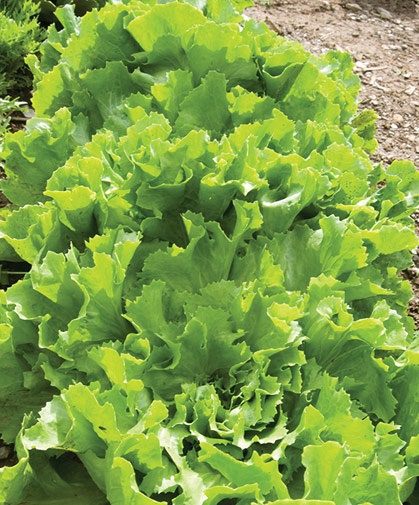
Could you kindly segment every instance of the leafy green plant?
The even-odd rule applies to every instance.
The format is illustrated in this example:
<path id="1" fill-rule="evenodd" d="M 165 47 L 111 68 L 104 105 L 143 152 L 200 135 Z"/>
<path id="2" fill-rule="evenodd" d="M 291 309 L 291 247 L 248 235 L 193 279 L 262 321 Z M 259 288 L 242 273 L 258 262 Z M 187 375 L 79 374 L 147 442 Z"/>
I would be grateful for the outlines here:
<path id="1" fill-rule="evenodd" d="M 100 8 L 104 6 L 107 1 L 114 3 L 117 3 L 113 0 L 40 0 L 40 18 L 42 22 L 48 25 L 56 21 L 55 12 L 57 8 L 62 7 L 66 5 L 70 5 L 74 6 L 76 14 L 79 16 L 83 15 L 94 8 Z"/>
<path id="2" fill-rule="evenodd" d="M 0 11 L 4 14 L 13 19 L 19 23 L 26 23 L 39 14 L 39 7 L 36 1 L 28 0 L 0 0 Z"/>
<path id="3" fill-rule="evenodd" d="M 6 96 L 3 98 L 0 97 L 0 151 L 6 134 L 10 128 L 12 113 L 23 112 L 26 103 L 17 99 L 13 99 L 9 96 Z M 3 164 L 0 160 L 0 170 L 3 171 Z M 5 277 L 1 275 L 1 266 L 0 269 L 0 277 L 3 278 Z M 0 85 L 1 88 L 1 82 Z"/>
<path id="4" fill-rule="evenodd" d="M 238 14 L 230 3 L 211 0 L 200 6 L 207 16 L 188 3 L 108 5 L 77 20 L 70 7 L 57 11 L 64 31 L 52 31 L 39 60 L 30 59 L 35 76 L 34 108 L 38 117 L 29 122 L 27 131 L 7 135 L 3 153 L 7 178 L 2 189 L 15 206 L 3 210 L 0 223 L 0 255 L 3 260 L 30 263 L 30 272 L 1 295 L 0 386 L 0 433 L 5 443 L 15 443 L 19 463 L 0 470 L 0 500 L 10 505 L 25 503 L 132 504 L 349 505 L 399 505 L 413 494 L 419 470 L 418 340 L 405 310 L 412 291 L 398 273 L 411 263 L 410 251 L 417 243 L 410 214 L 418 205 L 418 173 L 410 162 L 394 162 L 386 171 L 370 162 L 365 150 L 373 150 L 373 114 L 357 115 L 358 82 L 349 55 L 332 52 L 318 59 L 252 20 L 237 25 Z"/>
<path id="5" fill-rule="evenodd" d="M 36 51 L 43 37 L 43 32 L 39 25 L 36 17 L 39 11 L 39 6 L 30 0 L 23 0 L 18 2 L 3 0 L 0 4 L 0 95 L 4 96 L 8 92 L 13 92 L 15 96 L 24 89 L 31 87 L 32 76 L 23 59 L 29 54 Z"/>

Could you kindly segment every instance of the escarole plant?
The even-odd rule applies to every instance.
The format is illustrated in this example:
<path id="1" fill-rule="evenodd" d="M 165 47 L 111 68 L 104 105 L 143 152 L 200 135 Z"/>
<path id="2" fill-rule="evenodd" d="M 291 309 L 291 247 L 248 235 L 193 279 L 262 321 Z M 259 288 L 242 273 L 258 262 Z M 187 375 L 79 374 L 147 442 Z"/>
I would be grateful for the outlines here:
<path id="1" fill-rule="evenodd" d="M 385 172 L 365 154 L 375 148 L 373 112 L 357 114 L 358 83 L 349 55 L 333 52 L 318 58 L 252 20 L 239 23 L 242 5 L 210 0 L 196 7 L 187 3 L 116 3 L 77 18 L 69 6 L 57 12 L 64 30 L 52 29 L 38 59 L 29 60 L 35 75 L 34 107 L 36 112 L 27 129 L 7 136 L 3 152 L 7 177 L 1 188 L 13 205 L 2 210 L 0 225 L 0 259 L 30 265 L 27 275 L 0 294 L 0 433 L 5 443 L 14 443 L 18 462 L 0 470 L 0 503 L 9 504 L 148 505 L 162 503 L 177 505 L 399 505 L 417 500 L 416 478 L 419 474 L 419 345 L 406 310 L 411 288 L 398 274 L 412 262 L 410 252 L 417 244 L 410 214 L 418 205 L 419 176 L 410 162 L 394 162 Z"/>

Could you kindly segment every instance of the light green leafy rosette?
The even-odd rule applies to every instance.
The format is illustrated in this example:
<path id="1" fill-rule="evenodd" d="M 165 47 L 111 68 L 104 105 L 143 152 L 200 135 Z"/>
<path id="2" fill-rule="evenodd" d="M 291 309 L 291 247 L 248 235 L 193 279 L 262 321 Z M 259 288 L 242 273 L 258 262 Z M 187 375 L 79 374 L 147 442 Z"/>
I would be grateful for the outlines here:
<path id="1" fill-rule="evenodd" d="M 153 505 L 415 505 L 419 468 L 419 345 L 406 310 L 412 291 L 398 273 L 411 264 L 411 250 L 417 246 L 411 214 L 419 202 L 419 176 L 410 162 L 394 162 L 385 170 L 370 161 L 367 152 L 375 149 L 373 113 L 356 114 L 359 83 L 348 55 L 333 52 L 318 58 L 252 20 L 243 21 L 238 13 L 246 4 L 209 1 L 200 3 L 113 2 L 78 19 L 69 6 L 57 11 L 64 30 L 51 29 L 39 60 L 29 60 L 35 75 L 34 105 L 37 117 L 31 120 L 26 131 L 8 135 L 3 150 L 7 177 L 1 189 L 14 204 L 0 214 L 0 259 L 30 265 L 27 275 L 0 294 L 0 435 L 6 443 L 15 443 L 18 464 L 0 469 L 0 502 L 9 505 Z"/>

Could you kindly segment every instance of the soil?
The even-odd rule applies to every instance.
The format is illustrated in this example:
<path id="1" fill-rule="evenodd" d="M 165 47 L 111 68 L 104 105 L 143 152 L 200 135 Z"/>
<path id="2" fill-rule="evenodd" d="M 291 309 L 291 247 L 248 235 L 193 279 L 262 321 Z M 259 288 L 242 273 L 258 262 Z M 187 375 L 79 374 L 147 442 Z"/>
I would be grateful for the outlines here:
<path id="1" fill-rule="evenodd" d="M 18 460 L 16 453 L 15 453 L 13 445 L 8 445 L 3 442 L 4 441 L 0 439 L 0 468 L 7 466 L 13 466 L 17 464 Z"/>
<path id="2" fill-rule="evenodd" d="M 419 0 L 360 0 L 354 1 L 334 0 L 259 0 L 258 4 L 246 10 L 247 16 L 263 21 L 280 35 L 301 42 L 304 48 L 314 54 L 324 54 L 330 50 L 349 52 L 355 63 L 354 71 L 360 76 L 359 112 L 365 109 L 374 109 L 378 115 L 376 136 L 379 146 L 371 157 L 374 162 L 382 162 L 385 169 L 393 160 L 411 160 L 419 169 Z M 419 331 L 419 254 L 417 250 L 413 256 L 415 265 L 403 272 L 403 277 L 411 282 L 413 297 L 409 305 L 409 314 L 415 319 L 416 327 Z M 416 225 L 416 229 L 419 236 L 419 211 L 413 215 Z"/>

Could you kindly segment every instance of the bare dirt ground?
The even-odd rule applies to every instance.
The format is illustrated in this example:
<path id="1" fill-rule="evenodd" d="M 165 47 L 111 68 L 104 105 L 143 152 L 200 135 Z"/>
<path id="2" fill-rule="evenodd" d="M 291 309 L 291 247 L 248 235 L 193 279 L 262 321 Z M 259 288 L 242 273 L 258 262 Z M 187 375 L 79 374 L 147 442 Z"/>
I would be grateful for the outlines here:
<path id="1" fill-rule="evenodd" d="M 359 0 L 355 1 L 335 0 L 260 0 L 258 4 L 246 11 L 247 15 L 265 23 L 280 35 L 301 42 L 305 49 L 315 54 L 324 54 L 330 50 L 346 51 L 352 55 L 355 63 L 354 71 L 359 75 L 361 82 L 359 110 L 374 109 L 378 115 L 376 136 L 379 146 L 372 158 L 375 162 L 381 161 L 386 168 L 393 160 L 406 159 L 412 161 L 419 170 L 419 0 Z M 414 253 L 415 266 L 402 273 L 412 284 L 413 296 L 408 311 L 414 318 L 419 330 L 419 252 Z M 419 236 L 419 211 L 414 216 Z"/>

